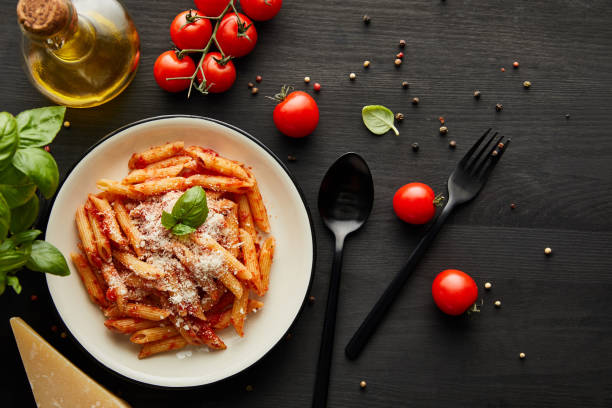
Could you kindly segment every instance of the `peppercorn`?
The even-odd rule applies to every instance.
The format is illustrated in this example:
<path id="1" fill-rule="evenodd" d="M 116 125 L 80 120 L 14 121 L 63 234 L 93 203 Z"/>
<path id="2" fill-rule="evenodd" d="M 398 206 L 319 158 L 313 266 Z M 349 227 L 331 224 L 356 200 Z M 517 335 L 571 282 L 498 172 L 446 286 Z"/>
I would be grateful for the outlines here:
<path id="1" fill-rule="evenodd" d="M 519 354 L 519 358 L 521 359 L 525 359 L 526 355 L 526 354 L 522 352 L 520 353 Z"/>
<path id="2" fill-rule="evenodd" d="M 565 115 L 566 119 L 569 119 L 570 118 L 570 114 L 568 113 Z"/>
<path id="3" fill-rule="evenodd" d="M 252 392 L 254 389 L 255 388 L 251 385 L 247 385 L 245 389 L 246 389 L 247 392 Z"/>
<path id="4" fill-rule="evenodd" d="M 484 284 L 484 288 L 487 290 L 490 290 L 492 286 L 493 285 L 489 282 L 487 282 Z"/>
<path id="5" fill-rule="evenodd" d="M 519 63 L 518 61 L 514 61 L 513 64 L 513 66 L 515 69 L 519 67 Z"/>
<path id="6" fill-rule="evenodd" d="M 309 83 L 311 80 L 312 79 L 308 76 L 306 76 L 305 78 L 304 76 L 304 81 L 305 83 Z"/>
<path id="7" fill-rule="evenodd" d="M 308 300 L 310 304 L 314 304 L 315 300 L 316 300 L 315 296 L 311 296 L 313 295 L 309 296 Z"/>
<path id="8" fill-rule="evenodd" d="M 397 67 L 398 65 L 398 67 L 402 64 L 402 60 L 400 58 L 396 58 L 394 62 Z"/>
<path id="9" fill-rule="evenodd" d="M 546 255 L 550 255 L 552 253 L 552 249 L 548 247 L 546 248 L 545 248 L 544 252 Z"/>
<path id="10" fill-rule="evenodd" d="M 364 15 L 362 19 L 363 19 L 364 24 L 368 25 L 369 23 L 370 25 L 371 19 L 368 15 Z"/>
<path id="11" fill-rule="evenodd" d="M 511 202 L 510 207 L 512 210 L 516 208 L 516 204 L 514 203 L 512 203 Z"/>
<path id="12" fill-rule="evenodd" d="M 400 53 L 396 54 L 396 58 L 401 59 L 404 57 L 404 53 L 402 52 L 398 52 Z"/>
<path id="13" fill-rule="evenodd" d="M 404 48 L 406 45 L 406 41 L 402 39 L 402 40 L 399 41 L 399 44 L 400 48 Z"/>
<path id="14" fill-rule="evenodd" d="M 367 384 L 366 381 L 362 380 L 360 383 L 360 387 L 363 389 L 366 388 Z"/>
<path id="15" fill-rule="evenodd" d="M 524 88 L 530 88 L 531 86 L 531 82 L 529 81 L 524 81 L 523 84 Z"/>
<path id="16" fill-rule="evenodd" d="M 404 118 L 404 114 L 399 112 L 397 114 L 396 112 L 395 119 L 398 121 L 402 121 Z"/>
<path id="17" fill-rule="evenodd" d="M 363 67 L 366 68 L 368 68 L 370 66 L 370 62 L 369 60 L 365 60 L 363 63 Z"/>
<path id="18" fill-rule="evenodd" d="M 287 156 L 287 160 L 290 161 L 295 161 L 298 159 L 295 156 L 290 154 L 290 155 Z"/>
<path id="19" fill-rule="evenodd" d="M 44 149 L 46 152 L 50 152 L 50 147 L 51 146 L 47 145 L 45 147 L 44 145 Z"/>
<path id="20" fill-rule="evenodd" d="M 67 333 L 65 332 L 61 332 L 60 336 L 63 340 L 64 339 L 67 337 Z"/>
<path id="21" fill-rule="evenodd" d="M 456 148 L 456 141 L 452 140 L 449 143 L 449 147 L 453 149 Z"/>
<path id="22" fill-rule="evenodd" d="M 501 142 L 500 143 L 499 142 L 497 146 L 499 149 L 503 149 L 504 148 L 504 144 Z"/>
<path id="23" fill-rule="evenodd" d="M 501 69 L 501 72 L 505 72 L 505 68 L 503 66 Z"/>
<path id="24" fill-rule="evenodd" d="M 262 81 L 262 77 L 261 75 L 257 75 L 255 81 L 256 79 L 256 82 L 260 83 Z"/>
<path id="25" fill-rule="evenodd" d="M 439 117 L 438 119 L 441 125 L 442 125 L 446 122 L 445 121 L 444 117 Z"/>
<path id="26" fill-rule="evenodd" d="M 288 333 L 286 334 L 286 338 L 287 340 L 291 339 L 293 335 L 291 334 L 293 333 Z"/>
<path id="27" fill-rule="evenodd" d="M 69 121 L 65 121 L 63 124 L 64 127 L 69 128 L 71 126 L 71 122 Z"/>
<path id="28" fill-rule="evenodd" d="M 498 103 L 499 104 L 496 104 L 495 108 L 497 112 L 499 112 L 503 110 L 503 105 Z"/>
<path id="29" fill-rule="evenodd" d="M 494 157 L 498 155 L 498 151 L 496 150 L 494 150 L 491 152 L 491 156 L 492 156 Z"/>
<path id="30" fill-rule="evenodd" d="M 420 101 L 421 100 L 417 97 L 414 97 L 412 100 L 412 104 L 414 105 L 418 105 Z"/>
<path id="31" fill-rule="evenodd" d="M 253 87 L 251 91 L 252 94 L 255 95 L 257 94 L 259 90 L 258 89 L 257 87 Z"/>
<path id="32" fill-rule="evenodd" d="M 355 80 L 356 78 L 356 74 L 352 72 L 349 75 L 349 79 L 351 80 Z"/>
<path id="33" fill-rule="evenodd" d="M 313 89 L 315 90 L 313 91 L 319 92 L 321 89 L 321 85 L 318 83 L 314 83 Z"/>
<path id="34" fill-rule="evenodd" d="M 475 90 L 473 93 L 474 98 L 479 99 L 481 95 L 481 92 L 479 90 Z"/>
<path id="35" fill-rule="evenodd" d="M 56 325 L 52 325 L 51 327 L 51 331 L 53 332 L 57 332 L 58 329 Z"/>
<path id="36" fill-rule="evenodd" d="M 402 84 L 401 84 L 404 89 L 410 88 L 409 87 L 409 83 L 407 81 L 403 81 Z"/>
<path id="37" fill-rule="evenodd" d="M 494 303 L 495 307 L 500 308 L 501 306 L 501 302 L 500 300 L 496 300 Z"/>
<path id="38" fill-rule="evenodd" d="M 253 88 L 254 86 L 255 85 L 251 82 L 247 82 L 249 83 L 247 85 L 249 89 Z"/>
<path id="39" fill-rule="evenodd" d="M 39 298 L 38 297 L 36 294 L 32 294 L 30 298 L 31 298 L 31 301 L 35 301 Z"/>
<path id="40" fill-rule="evenodd" d="M 441 126 L 439 129 L 440 134 L 442 135 L 446 135 L 448 132 L 448 128 L 445 126 Z"/>

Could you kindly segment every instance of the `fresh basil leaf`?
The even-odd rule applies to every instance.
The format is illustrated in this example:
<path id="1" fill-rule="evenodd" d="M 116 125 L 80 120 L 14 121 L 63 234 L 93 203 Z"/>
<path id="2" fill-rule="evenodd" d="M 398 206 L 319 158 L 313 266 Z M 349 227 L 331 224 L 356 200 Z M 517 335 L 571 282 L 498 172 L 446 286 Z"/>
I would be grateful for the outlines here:
<path id="1" fill-rule="evenodd" d="M 189 189 L 178 199 L 172 210 L 172 215 L 180 222 L 191 227 L 196 228 L 203 224 L 207 217 L 208 213 L 206 194 L 203 188 L 198 186 Z"/>
<path id="2" fill-rule="evenodd" d="M 0 244 L 0 253 L 1 253 L 14 250 L 16 247 L 16 246 L 13 240 L 9 239 L 6 240 Z"/>
<path id="3" fill-rule="evenodd" d="M 0 270 L 0 294 L 1 296 L 4 292 L 6 288 L 6 272 L 1 272 Z"/>
<path id="4" fill-rule="evenodd" d="M 37 238 L 42 232 L 42 231 L 35 229 L 34 229 L 26 231 L 20 232 L 12 236 L 9 240 L 15 244 L 17 246 L 27 242 L 31 242 Z"/>
<path id="5" fill-rule="evenodd" d="M 61 128 L 65 114 L 66 108 L 62 106 L 52 106 L 23 111 L 16 118 L 19 136 L 19 147 L 42 147 L 51 143 L 54 139 Z"/>
<path id="6" fill-rule="evenodd" d="M 17 123 L 14 117 L 9 112 L 0 112 L 0 170 L 1 170 L 8 166 L 11 162 L 11 160 L 17 148 L 19 140 L 17 129 Z"/>
<path id="7" fill-rule="evenodd" d="M 381 105 L 369 105 L 362 108 L 362 118 L 365 125 L 371 132 L 378 135 L 382 135 L 386 133 L 390 130 L 394 131 L 397 136 L 400 133 L 394 125 L 394 115 L 392 111 Z"/>
<path id="8" fill-rule="evenodd" d="M 27 255 L 22 251 L 16 250 L 14 249 L 6 252 L 0 253 L 0 272 L 7 272 L 19 269 L 25 265 L 27 261 Z"/>
<path id="9" fill-rule="evenodd" d="M 11 219 L 11 213 L 8 204 L 2 195 L 0 193 L 0 241 L 4 240 L 7 236 L 10 225 Z"/>
<path id="10" fill-rule="evenodd" d="M 12 209 L 11 211 L 10 230 L 13 234 L 19 233 L 23 231 L 28 232 L 30 231 L 25 231 L 32 226 L 38 217 L 39 207 L 39 200 L 37 196 L 33 195 L 30 200 L 23 205 Z"/>
<path id="11" fill-rule="evenodd" d="M 35 271 L 48 273 L 56 275 L 65 276 L 70 274 L 65 258 L 58 249 L 49 243 L 41 240 L 37 240 L 32 243 L 31 252 L 27 260 L 26 267 L 31 270 Z"/>
<path id="12" fill-rule="evenodd" d="M 0 193 L 3 195 L 11 209 L 25 204 L 35 194 L 37 186 L 24 174 L 12 165 L 8 165 L 0 174 Z"/>
<path id="13" fill-rule="evenodd" d="M 177 223 L 171 230 L 173 234 L 180 236 L 190 234 L 196 231 L 196 229 L 190 226 L 181 223 Z"/>
<path id="14" fill-rule="evenodd" d="M 6 278 L 6 283 L 13 288 L 16 293 L 20 295 L 22 288 L 17 277 L 13 275 L 7 275 Z"/>
<path id="15" fill-rule="evenodd" d="M 39 188 L 43 195 L 47 198 L 51 198 L 57 189 L 59 181 L 59 173 L 57 164 L 52 156 L 44 150 L 39 148 L 25 148 L 17 150 L 13 157 L 12 162 L 15 167 L 29 177 Z"/>
<path id="16" fill-rule="evenodd" d="M 177 224 L 178 220 L 171 214 L 165 211 L 163 211 L 161 219 L 162 225 L 167 229 L 171 229 Z"/>

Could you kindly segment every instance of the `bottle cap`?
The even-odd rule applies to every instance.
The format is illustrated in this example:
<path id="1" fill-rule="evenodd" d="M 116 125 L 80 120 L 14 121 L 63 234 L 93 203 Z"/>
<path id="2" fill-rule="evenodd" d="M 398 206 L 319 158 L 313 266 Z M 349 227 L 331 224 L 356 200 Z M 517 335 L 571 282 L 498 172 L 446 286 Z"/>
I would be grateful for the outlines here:
<path id="1" fill-rule="evenodd" d="M 17 7 L 18 22 L 28 32 L 41 36 L 50 36 L 59 32 L 67 25 L 70 17 L 70 8 L 68 2 L 64 0 L 19 0 Z"/>

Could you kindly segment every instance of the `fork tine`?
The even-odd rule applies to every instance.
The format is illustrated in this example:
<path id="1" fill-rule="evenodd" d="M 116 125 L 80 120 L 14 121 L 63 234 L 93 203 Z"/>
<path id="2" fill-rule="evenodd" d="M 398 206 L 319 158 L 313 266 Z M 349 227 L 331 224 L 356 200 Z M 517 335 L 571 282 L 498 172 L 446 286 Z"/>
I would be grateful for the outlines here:
<path id="1" fill-rule="evenodd" d="M 486 156 L 480 163 L 473 173 L 474 174 L 476 175 L 480 173 L 480 172 L 487 163 L 493 152 L 501 142 L 503 140 L 503 136 L 501 136 L 493 145 L 488 152 Z M 474 166 L 475 162 L 471 164 Z"/>
<path id="2" fill-rule="evenodd" d="M 482 180 L 486 180 L 499 160 L 501 159 L 501 157 L 507 149 L 511 141 L 511 139 L 507 139 L 504 144 L 504 147 L 498 150 L 498 152 L 497 156 L 491 158 L 488 165 L 480 176 L 481 181 Z"/>
<path id="3" fill-rule="evenodd" d="M 479 152 L 476 156 L 471 162 L 467 168 L 468 170 L 472 170 L 483 154 L 488 147 L 498 134 L 498 132 L 495 132 L 482 147 Z"/>
<path id="4" fill-rule="evenodd" d="M 458 165 L 458 167 L 464 167 L 466 163 L 467 163 L 471 156 L 489 133 L 492 129 L 493 128 L 488 128 L 484 133 L 474 144 L 461 160 Z"/>

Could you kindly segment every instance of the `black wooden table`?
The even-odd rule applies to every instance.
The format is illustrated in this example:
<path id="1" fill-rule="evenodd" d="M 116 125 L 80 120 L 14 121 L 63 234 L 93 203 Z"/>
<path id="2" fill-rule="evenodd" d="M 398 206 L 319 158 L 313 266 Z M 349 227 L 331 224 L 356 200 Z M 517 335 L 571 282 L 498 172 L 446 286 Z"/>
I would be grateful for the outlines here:
<path id="1" fill-rule="evenodd" d="M 372 1 L 286 0 L 277 19 L 257 25 L 260 40 L 254 53 L 236 62 L 239 80 L 227 94 L 209 97 L 166 94 L 155 85 L 152 72 L 155 57 L 169 46 L 168 24 L 176 13 L 193 5 L 190 1 L 125 1 L 143 39 L 141 68 L 134 82 L 122 95 L 100 108 L 67 111 L 72 127 L 62 130 L 51 148 L 63 175 L 93 143 L 115 128 L 146 117 L 176 113 L 204 115 L 226 121 L 252 133 L 285 161 L 290 153 L 298 159 L 287 164 L 303 188 L 313 213 L 319 249 L 312 293 L 316 303 L 306 307 L 286 338 L 256 365 L 227 381 L 188 391 L 156 391 L 120 380 L 77 347 L 58 319 L 41 273 L 21 272 L 24 291 L 18 296 L 9 289 L 0 299 L 1 328 L 2 406 L 35 406 L 8 323 L 8 316 L 21 316 L 82 370 L 135 406 L 166 407 L 178 402 L 187 407 L 239 406 L 260 407 L 309 406 L 331 263 L 331 237 L 317 216 L 316 199 L 320 180 L 329 165 L 342 153 L 355 150 L 367 159 L 373 172 L 377 197 L 369 223 L 348 241 L 345 254 L 329 403 L 336 407 L 442 406 L 541 407 L 612 406 L 612 216 L 612 134 L 609 122 L 612 97 L 612 4 L 607 0 L 536 2 L 525 0 L 503 1 Z M 391 211 L 393 191 L 409 181 L 423 181 L 443 192 L 448 174 L 475 138 L 491 125 L 514 141 L 477 201 L 455 212 L 359 360 L 350 363 L 343 355 L 344 346 L 425 230 L 405 225 Z M 13 113 L 50 104 L 32 88 L 21 68 L 14 0 L 0 1 L 0 108 Z M 272 121 L 273 102 L 265 98 L 285 84 L 312 91 L 302 80 L 307 75 L 323 86 L 316 96 L 322 118 L 314 135 L 294 141 L 279 134 Z M 484 304 L 478 316 L 453 318 L 442 315 L 434 305 L 429 291 L 436 272 L 455 267 L 470 273 L 479 285 Z M 361 106 L 378 103 L 405 114 L 399 137 L 370 135 L 361 122 Z M 400 38 L 407 41 L 403 66 L 396 68 L 393 63 Z M 246 86 L 258 73 L 263 76 L 259 95 L 252 96 Z M 445 117 L 450 134 L 440 137 L 438 117 Z M 491 292 L 482 290 L 485 281 L 494 283 Z M 414 141 L 422 147 L 416 155 L 410 148 Z M 476 88 L 483 93 L 479 101 L 471 95 Z M 522 87 L 524 79 L 533 82 L 529 91 Z M 371 16 L 370 26 L 361 21 L 365 13 Z M 544 247 L 552 247 L 553 256 L 544 256 Z M 455 151 L 447 147 L 451 139 L 458 143 Z M 372 61 L 369 70 L 361 66 L 365 59 Z M 414 96 L 421 98 L 418 107 L 410 103 Z M 497 298 L 503 302 L 499 310 L 492 305 Z M 366 390 L 359 389 L 360 380 L 368 381 Z M 495 112 L 496 103 L 504 104 L 503 112 Z M 355 82 L 348 79 L 350 71 L 358 74 Z M 401 89 L 403 79 L 410 83 L 410 89 Z"/>

